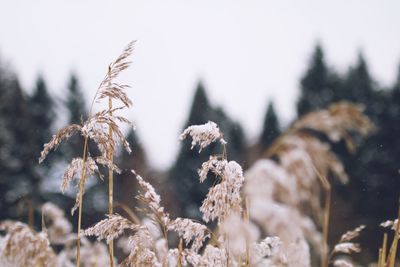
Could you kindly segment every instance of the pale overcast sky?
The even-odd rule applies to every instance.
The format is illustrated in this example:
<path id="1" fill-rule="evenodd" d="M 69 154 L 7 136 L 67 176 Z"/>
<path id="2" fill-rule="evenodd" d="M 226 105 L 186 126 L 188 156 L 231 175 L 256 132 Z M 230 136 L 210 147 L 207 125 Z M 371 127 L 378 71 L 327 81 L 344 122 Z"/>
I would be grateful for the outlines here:
<path id="1" fill-rule="evenodd" d="M 43 73 L 54 95 L 62 97 L 69 74 L 73 70 L 78 74 L 88 99 L 92 98 L 98 84 L 104 75 L 107 66 L 130 40 L 138 40 L 131 67 L 123 78 L 133 87 L 129 94 L 135 104 L 129 115 L 136 123 L 139 136 L 143 141 L 151 163 L 159 167 L 167 167 L 175 157 L 179 143 L 178 138 L 179 132 L 187 117 L 190 103 L 198 80 L 202 79 L 212 102 L 222 106 L 230 116 L 242 123 L 250 141 L 260 132 L 267 101 L 273 99 L 282 120 L 289 123 L 295 113 L 295 101 L 298 94 L 298 82 L 316 42 L 320 41 L 325 49 L 328 62 L 342 72 L 356 61 L 358 51 L 362 51 L 365 55 L 373 75 L 382 85 L 389 85 L 394 81 L 400 58 L 400 1 L 342 0 L 329 1 L 313 0 L 292 1 L 244 0 L 179 0 L 107 1 L 103 0 L 81 1 L 57 1 L 53 0 L 11 1 L 0 0 L 0 57 L 11 63 L 27 90 L 31 89 L 38 73 Z"/>

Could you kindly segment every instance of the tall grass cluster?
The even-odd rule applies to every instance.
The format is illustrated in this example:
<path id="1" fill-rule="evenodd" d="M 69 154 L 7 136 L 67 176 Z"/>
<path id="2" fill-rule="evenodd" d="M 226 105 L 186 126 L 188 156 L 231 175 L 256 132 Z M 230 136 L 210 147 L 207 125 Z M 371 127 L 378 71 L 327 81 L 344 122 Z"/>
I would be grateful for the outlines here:
<path id="1" fill-rule="evenodd" d="M 201 151 L 215 141 L 220 144 L 222 153 L 211 156 L 199 167 L 197 180 L 201 183 L 208 179 L 215 179 L 200 208 L 202 222 L 188 218 L 172 217 L 163 206 L 157 190 L 143 177 L 131 169 L 132 179 L 136 179 L 140 189 L 136 197 L 141 203 L 137 211 L 128 210 L 126 217 L 113 212 L 113 174 L 121 171 L 113 159 L 117 146 L 121 146 L 130 153 L 131 149 L 121 129 L 121 124 L 134 125 L 128 119 L 120 115 L 120 111 L 132 107 L 132 102 L 125 91 L 130 87 L 118 81 L 118 75 L 130 65 L 129 58 L 135 45 L 132 41 L 114 62 L 110 64 L 93 100 L 89 117 L 80 124 L 69 125 L 58 131 L 45 146 L 38 161 L 43 162 L 49 153 L 74 134 L 82 135 L 85 140 L 82 150 L 82 156 L 71 160 L 62 178 L 60 189 L 64 193 L 72 183 L 76 185 L 76 201 L 70 213 L 78 212 L 77 233 L 73 233 L 73 228 L 65 213 L 52 203 L 45 203 L 42 208 L 42 229 L 38 232 L 21 222 L 3 221 L 0 225 L 3 234 L 0 238 L 0 266 L 58 266 L 62 267 L 127 266 L 292 266 L 305 267 L 314 265 L 342 267 L 357 266 L 351 255 L 362 250 L 356 239 L 366 226 L 360 226 L 343 234 L 334 247 L 328 247 L 332 179 L 345 185 L 349 180 L 342 163 L 331 149 L 333 143 L 344 142 L 349 152 L 356 149 L 355 136 L 365 137 L 375 129 L 372 123 L 363 113 L 362 106 L 346 102 L 335 103 L 326 109 L 307 114 L 291 125 L 289 129 L 276 140 L 265 153 L 265 157 L 259 160 L 245 172 L 237 162 L 230 160 L 226 148 L 229 144 L 219 126 L 211 121 L 202 125 L 192 125 L 184 130 L 179 139 L 192 139 L 192 148 Z M 92 176 L 108 181 L 108 210 L 105 218 L 89 228 L 82 229 L 85 184 Z M 398 234 L 394 234 L 393 241 L 385 234 L 382 247 L 377 254 L 376 267 L 394 267 L 398 240 Z M 381 225 L 399 233 L 398 219 L 385 222 Z M 88 142 L 96 143 L 96 149 L 92 152 Z M 115 250 L 120 251 L 117 258 Z"/>

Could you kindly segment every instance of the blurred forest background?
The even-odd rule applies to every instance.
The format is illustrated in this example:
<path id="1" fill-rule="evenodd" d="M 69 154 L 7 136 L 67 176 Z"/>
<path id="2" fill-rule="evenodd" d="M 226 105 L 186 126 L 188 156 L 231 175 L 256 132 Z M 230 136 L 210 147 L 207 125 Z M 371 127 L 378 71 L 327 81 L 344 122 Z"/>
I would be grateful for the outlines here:
<path id="1" fill-rule="evenodd" d="M 378 227 L 379 222 L 395 218 L 399 201 L 400 185 L 399 169 L 400 163 L 400 67 L 395 83 L 388 87 L 383 87 L 371 74 L 363 54 L 358 54 L 356 63 L 348 68 L 347 72 L 340 73 L 325 60 L 323 47 L 317 43 L 299 83 L 299 96 L 297 103 L 297 117 L 340 100 L 346 100 L 363 104 L 367 115 L 373 120 L 377 128 L 376 132 L 367 139 L 359 142 L 359 149 L 352 154 L 347 152 L 344 144 L 332 144 L 334 150 L 344 163 L 350 178 L 349 185 L 334 184 L 330 241 L 335 242 L 340 234 L 360 224 L 367 224 L 368 232 L 362 236 L 363 242 L 376 245 L 362 246 L 373 259 L 381 240 Z M 78 123 L 87 117 L 89 100 L 85 99 L 77 74 L 72 74 L 66 82 L 62 99 L 51 94 L 52 90 L 47 86 L 45 77 L 39 76 L 31 88 L 21 88 L 18 76 L 9 66 L 6 59 L 2 57 L 0 63 L 0 219 L 11 218 L 31 223 L 39 226 L 41 221 L 40 205 L 48 200 L 68 210 L 73 206 L 74 196 L 73 192 L 62 195 L 58 188 L 62 172 L 70 158 L 81 154 L 82 142 L 78 137 L 60 147 L 44 165 L 38 165 L 38 158 L 43 144 L 47 142 L 60 124 Z M 199 208 L 210 184 L 197 184 L 197 170 L 210 154 L 219 153 L 218 146 L 211 146 L 200 156 L 196 150 L 190 150 L 190 142 L 183 142 L 174 162 L 167 170 L 159 170 L 149 165 L 147 155 L 136 133 L 130 130 L 127 137 L 133 149 L 132 156 L 121 151 L 117 159 L 124 171 L 115 180 L 115 197 L 117 212 L 123 213 L 124 204 L 132 208 L 136 205 L 134 196 L 137 191 L 133 177 L 127 171 L 132 168 L 151 181 L 160 192 L 167 210 L 174 215 L 200 219 Z M 247 140 L 245 129 L 220 107 L 212 105 L 205 88 L 201 81 L 194 90 L 192 102 L 186 121 L 182 122 L 182 129 L 189 125 L 204 123 L 211 120 L 219 124 L 228 142 L 228 158 L 239 162 L 245 169 L 262 157 L 266 149 L 280 133 L 289 126 L 281 123 L 272 101 L 265 100 L 263 127 L 257 140 Z M 85 194 L 84 215 L 84 228 L 103 218 L 107 208 L 107 187 L 102 185 L 100 180 L 92 179 Z"/>

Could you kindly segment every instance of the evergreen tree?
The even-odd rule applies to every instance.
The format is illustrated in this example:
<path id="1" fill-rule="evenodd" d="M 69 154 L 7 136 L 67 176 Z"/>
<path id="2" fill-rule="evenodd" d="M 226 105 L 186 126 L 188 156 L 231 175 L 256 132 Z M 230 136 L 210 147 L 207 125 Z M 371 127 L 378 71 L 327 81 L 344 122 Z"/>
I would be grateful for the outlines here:
<path id="1" fill-rule="evenodd" d="M 368 188 L 368 192 L 362 191 L 357 203 L 360 210 L 376 223 L 383 220 L 396 210 L 398 204 L 397 200 L 400 193 L 399 167 L 400 157 L 400 127 L 398 122 L 400 115 L 400 67 L 398 77 L 392 88 L 387 91 L 380 91 L 374 90 L 376 84 L 365 84 L 366 79 L 372 81 L 369 75 L 365 75 L 369 71 L 358 71 L 364 73 L 364 78 L 359 82 L 359 86 L 364 85 L 368 91 L 364 94 L 366 110 L 373 119 L 377 129 L 376 133 L 367 140 L 361 147 L 357 155 L 360 163 L 350 169 L 358 179 L 357 180 L 363 188 Z M 378 197 L 379 201 L 375 201 Z"/>
<path id="2" fill-rule="evenodd" d="M 318 43 L 311 58 L 309 67 L 302 79 L 300 83 L 301 91 L 300 97 L 297 103 L 297 111 L 299 116 L 311 111 L 321 108 L 334 101 L 337 100 L 339 87 L 339 80 L 336 74 L 326 65 L 323 50 L 321 46 Z"/>
<path id="3" fill-rule="evenodd" d="M 52 135 L 53 131 L 52 127 L 56 117 L 54 109 L 54 102 L 48 91 L 44 78 L 42 76 L 38 76 L 32 95 L 29 98 L 29 116 L 27 113 L 25 118 L 30 120 L 26 123 L 25 127 L 27 127 L 26 132 L 30 134 L 26 141 L 28 150 L 26 154 L 27 160 L 24 162 L 23 173 L 27 175 L 30 189 L 26 197 L 31 205 L 38 206 L 45 200 L 50 200 L 41 192 L 41 183 L 47 176 L 53 161 L 49 161 L 44 164 L 39 165 L 38 161 L 43 145 L 49 141 Z"/>
<path id="4" fill-rule="evenodd" d="M 6 69 L 0 61 L 0 160 L 0 218 L 16 218 L 20 215 L 17 208 L 16 208 L 22 197 L 27 196 L 32 190 L 30 179 L 31 162 L 32 158 L 31 154 L 30 133 L 31 126 L 29 117 L 30 113 L 29 103 L 27 97 L 20 86 L 17 76 L 12 72 Z"/>
<path id="5" fill-rule="evenodd" d="M 273 102 L 269 102 L 266 113 L 264 119 L 262 132 L 259 141 L 259 146 L 262 152 L 263 151 L 270 146 L 269 145 L 281 134 L 281 132 L 279 122 L 274 107 Z"/>
<path id="6" fill-rule="evenodd" d="M 115 198 L 116 202 L 122 203 L 128 206 L 132 209 L 136 206 L 135 201 L 133 197 L 137 193 L 138 189 L 136 179 L 132 174 L 130 170 L 135 170 L 136 173 L 147 179 L 152 178 L 148 176 L 149 172 L 149 167 L 144 149 L 136 133 L 133 129 L 130 129 L 127 135 L 127 139 L 133 152 L 129 154 L 123 149 L 121 155 L 117 158 L 118 166 L 121 168 L 122 172 L 120 175 L 116 174 L 116 178 L 114 179 L 115 189 Z"/>
<path id="7" fill-rule="evenodd" d="M 69 79 L 67 87 L 66 99 L 64 104 L 67 109 L 68 113 L 68 124 L 79 124 L 88 117 L 88 112 L 86 106 L 86 101 L 77 77 L 73 72 Z M 65 158 L 67 162 L 71 158 L 77 157 L 81 157 L 82 153 L 82 149 L 84 144 L 84 138 L 79 135 L 73 135 L 70 139 L 67 145 L 62 148 L 62 153 L 60 153 L 61 157 Z M 96 151 L 94 145 L 90 142 L 91 151 Z"/>
<path id="8" fill-rule="evenodd" d="M 69 124 L 79 124 L 82 119 L 86 119 L 87 115 L 86 103 L 85 98 L 81 89 L 77 76 L 73 73 L 70 77 L 67 88 L 68 89 L 67 94 L 67 99 L 65 104 L 69 112 Z"/>
<path id="9" fill-rule="evenodd" d="M 368 104 L 370 100 L 374 101 L 374 91 L 376 87 L 375 83 L 371 77 L 370 72 L 369 74 L 368 66 L 363 55 L 359 53 L 357 62 L 355 66 L 350 68 L 344 80 L 342 92 L 343 96 L 342 97 L 350 101 L 355 102 L 361 103 Z"/>
<path id="10" fill-rule="evenodd" d="M 46 84 L 42 76 L 39 76 L 37 79 L 35 88 L 29 102 L 30 102 L 31 122 L 33 129 L 31 138 L 33 145 L 32 149 L 33 149 L 32 153 L 38 157 L 40 156 L 40 152 L 44 144 L 50 140 L 52 133 L 52 125 L 56 117 L 54 110 L 54 104 L 53 100 L 49 94 Z"/>

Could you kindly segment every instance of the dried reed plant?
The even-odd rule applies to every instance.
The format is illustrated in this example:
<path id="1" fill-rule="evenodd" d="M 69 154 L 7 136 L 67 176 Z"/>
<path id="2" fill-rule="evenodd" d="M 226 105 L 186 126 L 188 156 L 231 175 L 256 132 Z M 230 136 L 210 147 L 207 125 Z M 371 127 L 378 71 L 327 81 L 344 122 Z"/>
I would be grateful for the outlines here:
<path id="1" fill-rule="evenodd" d="M 212 155 L 198 168 L 199 183 L 204 182 L 210 172 L 217 178 L 206 195 L 200 210 L 204 223 L 187 218 L 172 218 L 161 204 L 161 198 L 152 185 L 132 170 L 140 188 L 137 198 L 144 204 L 140 210 L 144 218 L 140 220 L 134 213 L 128 218 L 113 213 L 113 173 L 120 171 L 113 158 L 119 144 L 130 154 L 131 150 L 120 128 L 121 124 L 134 125 L 126 118 L 117 114 L 122 110 L 131 107 L 132 103 L 126 93 L 127 85 L 116 82 L 118 75 L 130 65 L 128 59 L 133 51 L 133 41 L 125 48 L 120 56 L 111 64 L 92 101 L 89 117 L 79 125 L 75 124 L 62 128 L 44 147 L 39 162 L 43 161 L 51 150 L 57 149 L 61 142 L 74 134 L 81 134 L 85 139 L 82 157 L 72 159 L 62 178 L 61 191 L 65 192 L 73 181 L 77 180 L 77 192 L 75 204 L 71 211 L 79 210 L 77 233 L 72 233 L 72 226 L 59 208 L 48 202 L 43 207 L 42 232 L 36 233 L 23 223 L 7 221 L 0 223 L 0 230 L 5 231 L 5 236 L 0 237 L 0 262 L 2 266 L 50 266 L 71 267 L 114 266 L 117 262 L 114 256 L 114 240 L 123 248 L 127 255 L 119 265 L 123 267 L 150 266 L 284 266 L 307 267 L 311 265 L 309 244 L 322 255 L 321 266 L 353 266 L 352 261 L 338 256 L 361 251 L 359 245 L 353 242 L 365 226 L 359 227 L 344 234 L 329 255 L 327 245 L 329 221 L 331 178 L 335 177 L 342 183 L 349 181 L 341 162 L 331 150 L 330 145 L 343 140 L 351 153 L 356 149 L 353 134 L 365 136 L 375 129 L 369 119 L 363 115 L 361 106 L 343 102 L 332 105 L 326 109 L 306 115 L 292 125 L 266 152 L 266 156 L 274 159 L 261 159 L 244 174 L 241 166 L 236 161 L 229 161 L 226 151 L 227 142 L 217 124 L 210 121 L 206 124 L 190 126 L 180 135 L 180 139 L 192 138 L 192 148 L 199 146 L 199 153 L 212 143 L 219 142 L 223 150 L 222 155 Z M 102 178 L 99 165 L 108 168 L 108 213 L 104 219 L 86 230 L 81 231 L 83 198 L 85 183 L 89 177 L 97 175 Z M 378 267 L 394 267 L 399 229 L 398 220 L 385 222 L 382 226 L 391 227 L 396 231 L 389 253 L 386 234 L 379 256 Z M 91 139 L 96 145 L 101 154 L 96 156 L 90 153 L 88 144 Z M 106 101 L 107 107 L 93 114 L 94 103 Z M 177 235 L 179 242 L 176 247 L 171 247 L 170 233 Z M 205 223 L 216 221 L 217 228 L 212 232 Z M 90 242 L 85 236 L 94 236 L 106 242 Z M 57 256 L 49 244 L 57 245 L 60 250 Z M 320 195 L 325 190 L 325 199 L 321 204 Z M 322 235 L 318 230 L 321 224 L 323 231 Z M 326 139 L 321 139 L 318 134 L 322 134 Z"/>
<path id="2" fill-rule="evenodd" d="M 219 179 L 209 191 L 200 209 L 206 222 L 216 220 L 219 229 L 213 233 L 205 224 L 186 218 L 171 218 L 161 204 L 161 199 L 151 184 L 147 182 L 133 171 L 140 188 L 137 198 L 145 204 L 140 210 L 148 217 L 141 222 L 135 221 L 116 215 L 109 216 L 92 227 L 84 231 L 85 235 L 93 235 L 110 243 L 124 233 L 129 236 L 120 239 L 128 255 L 122 262 L 120 266 L 288 266 L 288 254 L 281 249 L 281 240 L 277 237 L 268 237 L 260 240 L 257 227 L 248 220 L 243 208 L 244 204 L 240 193 L 244 182 L 244 177 L 240 165 L 233 161 L 227 161 L 227 154 L 211 156 L 207 162 L 203 163 L 199 171 L 199 181 L 203 182 L 209 172 L 214 173 Z M 199 145 L 200 151 L 213 142 L 219 141 L 223 147 L 227 144 L 222 133 L 214 122 L 209 122 L 203 125 L 196 125 L 188 127 L 181 136 L 181 140 L 189 136 L 193 139 L 192 146 Z M 168 235 L 171 231 L 179 236 L 179 245 L 175 248 L 169 248 Z M 207 245 L 206 240 L 210 241 Z"/>
<path id="3" fill-rule="evenodd" d="M 0 254 L 0 265 L 6 267 L 20 267 L 33 266 L 37 267 L 56 266 L 57 257 L 49 243 L 46 232 L 41 232 L 37 233 L 24 223 L 11 221 L 5 221 L 0 224 L 0 230 L 5 231 L 6 235 L 1 239 Z"/>
<path id="4" fill-rule="evenodd" d="M 77 254 L 76 259 L 76 263 L 78 267 L 80 266 L 80 251 L 82 211 L 83 198 L 85 183 L 88 178 L 99 172 L 98 165 L 102 165 L 108 168 L 109 190 L 109 215 L 112 216 L 113 212 L 113 172 L 119 172 L 118 168 L 113 161 L 113 157 L 117 145 L 121 144 L 129 154 L 131 150 L 120 128 L 120 124 L 127 124 L 133 127 L 132 123 L 126 118 L 122 116 L 116 115 L 117 112 L 131 106 L 132 102 L 128 97 L 125 91 L 129 86 L 115 82 L 116 79 L 122 71 L 129 67 L 130 63 L 128 60 L 133 51 L 134 42 L 130 42 L 127 46 L 116 60 L 109 65 L 108 70 L 103 80 L 100 84 L 94 97 L 91 105 L 89 118 L 80 125 L 74 124 L 63 128 L 56 134 L 52 138 L 44 147 L 39 162 L 42 162 L 50 151 L 56 149 L 63 139 L 67 139 L 75 133 L 79 133 L 85 138 L 82 157 L 73 159 L 67 168 L 62 179 L 61 190 L 63 192 L 67 189 L 71 181 L 80 173 L 78 180 L 78 192 L 76 198 L 75 204 L 71 211 L 72 213 L 79 208 L 78 223 Z M 108 99 L 108 107 L 93 114 L 93 109 L 94 103 L 102 101 L 104 99 Z M 94 158 L 91 155 L 88 144 L 91 139 L 97 146 L 101 154 Z M 112 241 L 109 245 L 110 266 L 114 267 L 113 244 Z M 123 105 L 113 107 L 113 102 L 117 102 Z"/>
<path id="5" fill-rule="evenodd" d="M 268 225 L 266 231 L 285 236 L 279 229 L 288 229 L 284 226 L 293 218 L 299 218 L 300 225 L 290 227 L 298 234 L 292 235 L 303 240 L 308 239 L 318 251 L 321 246 L 317 245 L 320 238 L 317 229 L 319 224 L 322 224 L 323 231 L 322 235 L 323 241 L 322 262 L 324 266 L 328 266 L 328 249 L 327 245 L 329 224 L 331 189 L 330 177 L 336 177 L 341 183 L 347 183 L 348 179 L 342 163 L 331 150 L 331 144 L 318 137 L 322 134 L 329 142 L 336 143 L 343 140 L 351 153 L 355 150 L 354 134 L 365 136 L 373 131 L 374 127 L 370 120 L 364 115 L 362 106 L 346 102 L 339 102 L 330 106 L 326 109 L 307 114 L 294 123 L 284 134 L 277 139 L 265 153 L 265 157 L 274 158 L 277 162 L 268 159 L 256 164 L 249 170 L 248 185 L 249 189 L 245 190 L 249 194 L 250 208 L 263 209 L 258 203 L 265 199 L 275 205 L 275 209 L 265 210 L 262 217 L 257 218 L 257 212 L 251 213 L 259 223 L 267 225 L 266 220 L 273 217 L 276 222 L 275 227 Z M 273 181 L 274 189 L 265 189 L 261 191 L 264 187 L 260 186 L 263 179 L 267 182 Z M 325 191 L 325 198 L 322 209 L 320 199 L 321 189 Z M 310 218 L 307 214 L 307 210 L 312 210 Z M 297 194 L 291 194 L 287 192 L 297 192 Z M 256 196 L 254 192 L 259 192 Z M 279 216 L 283 217 L 279 220 Z"/>

